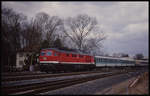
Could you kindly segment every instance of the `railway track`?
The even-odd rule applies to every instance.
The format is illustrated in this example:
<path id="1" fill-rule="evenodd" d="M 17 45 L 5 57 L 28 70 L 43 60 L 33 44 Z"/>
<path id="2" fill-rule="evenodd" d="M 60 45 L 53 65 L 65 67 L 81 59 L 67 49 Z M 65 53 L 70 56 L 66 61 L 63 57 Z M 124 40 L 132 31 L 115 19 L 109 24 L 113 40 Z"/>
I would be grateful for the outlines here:
<path id="1" fill-rule="evenodd" d="M 42 72 L 38 72 L 40 73 L 36 72 L 15 72 L 9 73 L 11 72 L 7 73 L 2 73 L 1 75 L 4 77 L 19 76 L 32 75 L 40 75 L 41 73 L 41 75 L 46 73 Z"/>
<path id="2" fill-rule="evenodd" d="M 68 76 L 75 75 L 86 74 L 99 73 L 104 71 L 87 71 L 85 72 L 78 72 L 66 73 L 52 74 L 42 74 L 44 73 L 37 74 L 33 74 L 22 76 L 8 76 L 2 77 L 2 82 L 14 81 L 25 80 L 37 79 L 44 78 L 58 77 L 63 76 Z M 109 72 L 108 70 L 107 72 Z"/>
<path id="3" fill-rule="evenodd" d="M 8 95 L 12 95 L 12 94 L 16 95 L 21 94 L 38 94 L 40 93 L 49 91 L 54 90 L 65 87 L 81 83 L 93 80 L 102 78 L 115 75 L 126 73 L 127 72 L 115 72 L 111 73 L 106 73 L 99 75 L 90 76 L 77 78 L 66 79 L 53 81 L 48 82 L 36 83 L 32 84 L 28 84 L 17 86 L 5 87 L 7 86 L 3 87 L 2 86 L 2 90 L 3 94 Z"/>

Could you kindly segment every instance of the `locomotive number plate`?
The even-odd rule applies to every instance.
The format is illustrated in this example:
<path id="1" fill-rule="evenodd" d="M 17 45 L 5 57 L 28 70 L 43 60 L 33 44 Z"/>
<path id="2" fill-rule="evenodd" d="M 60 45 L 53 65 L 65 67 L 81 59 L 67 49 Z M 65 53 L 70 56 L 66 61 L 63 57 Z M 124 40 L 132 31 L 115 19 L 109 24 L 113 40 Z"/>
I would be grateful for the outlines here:
<path id="1" fill-rule="evenodd" d="M 47 60 L 47 58 L 45 57 L 43 57 L 43 60 Z"/>

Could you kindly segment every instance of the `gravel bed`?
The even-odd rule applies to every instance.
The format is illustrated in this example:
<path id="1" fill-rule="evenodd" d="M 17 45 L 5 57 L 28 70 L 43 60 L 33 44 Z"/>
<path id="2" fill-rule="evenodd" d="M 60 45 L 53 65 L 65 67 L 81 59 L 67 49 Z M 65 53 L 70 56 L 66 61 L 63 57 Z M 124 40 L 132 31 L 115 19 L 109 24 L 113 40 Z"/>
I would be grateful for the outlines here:
<path id="1" fill-rule="evenodd" d="M 98 80 L 89 81 L 84 83 L 78 84 L 71 86 L 55 90 L 46 92 L 44 93 L 40 93 L 40 95 L 56 95 L 60 94 L 67 95 L 71 94 L 72 95 L 87 95 L 87 94 L 89 95 L 94 94 L 100 91 L 101 91 L 106 88 L 111 87 L 111 86 L 124 81 L 130 78 L 138 75 L 138 73 L 136 72 L 132 73 L 134 72 L 131 72 L 127 74 L 115 75 L 117 76 L 111 76 L 106 78 L 96 79 Z"/>
<path id="2" fill-rule="evenodd" d="M 20 74 L 30 74 L 41 73 L 45 74 L 45 72 L 37 71 L 29 72 L 31 71 L 25 71 L 21 72 L 4 72 L 0 73 L 4 76 L 7 75 L 5 76 L 9 75 L 9 76 L 17 74 L 17 75 Z"/>
<path id="3" fill-rule="evenodd" d="M 6 82 L 1 82 L 2 86 L 11 86 L 22 85 L 29 84 L 40 83 L 44 82 L 53 81 L 67 79 L 76 78 L 80 77 L 84 77 L 98 75 L 109 73 L 112 73 L 110 72 L 106 72 L 104 73 L 99 73 L 85 74 L 76 75 L 68 76 L 55 77 L 45 78 L 36 79 L 28 80 L 12 81 Z"/>

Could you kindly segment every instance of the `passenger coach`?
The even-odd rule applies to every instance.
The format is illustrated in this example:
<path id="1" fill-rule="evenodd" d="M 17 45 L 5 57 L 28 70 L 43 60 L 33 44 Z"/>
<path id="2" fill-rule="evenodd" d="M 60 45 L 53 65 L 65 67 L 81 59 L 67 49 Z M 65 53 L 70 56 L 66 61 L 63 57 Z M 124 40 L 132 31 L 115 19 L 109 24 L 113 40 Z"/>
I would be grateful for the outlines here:
<path id="1" fill-rule="evenodd" d="M 95 56 L 95 61 L 96 67 L 119 67 L 124 66 L 128 67 L 131 66 L 135 66 L 135 61 L 133 59 L 123 58 L 119 58 L 109 57 L 99 56 Z"/>

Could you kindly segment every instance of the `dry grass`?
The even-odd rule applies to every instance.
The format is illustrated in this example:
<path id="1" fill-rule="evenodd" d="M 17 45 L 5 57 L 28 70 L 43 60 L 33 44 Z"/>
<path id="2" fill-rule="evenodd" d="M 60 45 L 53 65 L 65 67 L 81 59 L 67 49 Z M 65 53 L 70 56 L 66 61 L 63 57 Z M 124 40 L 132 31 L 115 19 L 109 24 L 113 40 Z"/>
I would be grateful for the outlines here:
<path id="1" fill-rule="evenodd" d="M 112 88 L 108 88 L 100 92 L 96 93 L 97 94 L 140 94 L 138 95 L 144 94 L 148 94 L 148 86 L 149 82 L 148 78 L 149 78 L 148 72 L 144 73 L 144 74 L 140 76 L 139 80 L 133 85 L 135 86 L 129 87 L 130 84 L 131 86 L 131 83 L 137 78 L 134 77 L 121 83 L 111 87 Z"/>
<path id="2" fill-rule="evenodd" d="M 127 88 L 130 83 L 134 80 L 135 80 L 135 78 L 131 78 L 131 79 L 125 81 L 116 85 L 111 87 L 111 88 L 104 89 L 103 91 L 96 93 L 97 94 L 127 94 Z"/>
<path id="3" fill-rule="evenodd" d="M 149 78 L 148 72 L 147 72 L 142 75 L 141 76 L 138 81 L 136 84 L 134 84 L 136 85 L 131 88 L 130 88 L 129 92 L 130 90 L 130 94 L 148 94 L 148 90 Z"/>

